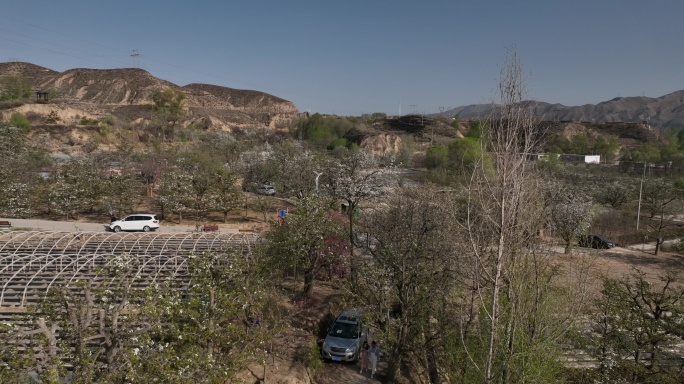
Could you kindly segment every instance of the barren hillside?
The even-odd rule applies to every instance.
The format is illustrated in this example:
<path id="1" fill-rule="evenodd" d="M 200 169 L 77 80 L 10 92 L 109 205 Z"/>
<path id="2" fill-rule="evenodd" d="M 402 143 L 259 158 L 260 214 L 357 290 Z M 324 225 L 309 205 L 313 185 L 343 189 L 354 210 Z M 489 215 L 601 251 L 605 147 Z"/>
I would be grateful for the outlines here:
<path id="1" fill-rule="evenodd" d="M 29 82 L 34 96 L 37 91 L 49 92 L 51 98 L 47 104 L 57 111 L 67 109 L 78 111 L 69 115 L 91 118 L 97 118 L 108 115 L 115 116 L 125 122 L 144 122 L 150 118 L 149 110 L 143 106 L 151 104 L 150 97 L 154 92 L 169 89 L 184 91 L 186 95 L 187 120 L 182 125 L 193 124 L 203 129 L 224 130 L 258 128 L 266 127 L 276 129 L 285 127 L 299 115 L 295 106 L 289 101 L 258 91 L 234 89 L 215 85 L 191 84 L 183 87 L 155 77 L 145 70 L 136 68 L 108 69 L 89 69 L 81 68 L 58 72 L 29 63 L 11 62 L 13 63 L 0 63 L 0 78 L 7 76 L 18 76 Z M 29 102 L 21 109 L 22 113 L 31 112 L 41 115 L 45 109 Z M 15 110 L 4 110 L 3 115 L 10 115 Z"/>

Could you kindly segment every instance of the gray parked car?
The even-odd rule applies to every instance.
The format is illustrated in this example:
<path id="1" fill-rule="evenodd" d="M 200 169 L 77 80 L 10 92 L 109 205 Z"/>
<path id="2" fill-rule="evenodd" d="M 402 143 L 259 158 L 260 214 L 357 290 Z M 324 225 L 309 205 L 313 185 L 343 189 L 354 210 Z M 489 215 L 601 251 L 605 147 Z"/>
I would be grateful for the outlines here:
<path id="1" fill-rule="evenodd" d="M 273 186 L 266 184 L 264 184 L 259 186 L 256 190 L 257 194 L 263 195 L 272 196 L 276 194 L 276 190 Z"/>
<path id="2" fill-rule="evenodd" d="M 341 312 L 329 330 L 322 344 L 322 354 L 324 358 L 335 361 L 357 361 L 361 347 L 366 338 L 366 332 L 363 327 L 360 310 L 352 309 L 348 309 Z"/>

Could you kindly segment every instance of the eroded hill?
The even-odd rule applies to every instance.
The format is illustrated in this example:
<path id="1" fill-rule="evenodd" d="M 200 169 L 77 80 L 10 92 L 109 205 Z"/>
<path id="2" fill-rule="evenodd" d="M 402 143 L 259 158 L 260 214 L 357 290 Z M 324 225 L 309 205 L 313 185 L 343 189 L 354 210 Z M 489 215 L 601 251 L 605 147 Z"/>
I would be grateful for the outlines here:
<path id="1" fill-rule="evenodd" d="M 110 69 L 75 69 L 59 72 L 28 63 L 0 63 L 0 77 L 17 76 L 27 81 L 31 87 L 32 95 L 39 91 L 47 92 L 49 99 L 41 108 L 31 102 L 18 107 L 2 111 L 5 118 L 14 112 L 33 113 L 35 119 L 53 112 L 64 125 L 77 125 L 82 118 L 97 119 L 106 116 L 113 116 L 126 123 L 143 124 L 151 119 L 150 98 L 154 92 L 170 89 L 182 91 L 186 94 L 185 106 L 187 114 L 181 124 L 185 126 L 193 125 L 202 129 L 230 131 L 235 129 L 266 128 L 278 129 L 285 127 L 300 115 L 294 104 L 281 98 L 257 91 L 234 89 L 220 86 L 203 84 L 191 84 L 182 87 L 155 77 L 145 70 L 136 68 Z"/>

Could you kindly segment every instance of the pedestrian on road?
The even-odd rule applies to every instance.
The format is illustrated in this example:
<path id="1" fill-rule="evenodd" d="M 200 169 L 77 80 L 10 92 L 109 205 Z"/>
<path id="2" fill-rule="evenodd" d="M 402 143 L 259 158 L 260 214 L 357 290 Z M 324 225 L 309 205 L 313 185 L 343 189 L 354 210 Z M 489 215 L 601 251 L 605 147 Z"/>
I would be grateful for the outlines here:
<path id="1" fill-rule="evenodd" d="M 380 352 L 375 341 L 372 341 L 371 344 L 369 351 L 368 349 L 368 354 L 371 366 L 371 373 L 370 377 L 373 378 L 373 376 L 376 372 L 377 368 L 377 363 L 380 356 Z"/>

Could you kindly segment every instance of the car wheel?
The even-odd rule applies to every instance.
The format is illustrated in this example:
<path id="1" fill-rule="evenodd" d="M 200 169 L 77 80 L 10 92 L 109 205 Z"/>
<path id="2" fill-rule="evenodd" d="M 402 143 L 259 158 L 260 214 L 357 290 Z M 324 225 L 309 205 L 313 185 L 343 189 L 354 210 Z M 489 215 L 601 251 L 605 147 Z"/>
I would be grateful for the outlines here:
<path id="1" fill-rule="evenodd" d="M 150 227 L 148 226 L 144 226 L 143 228 L 143 232 L 148 232 L 150 231 Z"/>
<path id="2" fill-rule="evenodd" d="M 120 226 L 115 226 L 113 230 L 117 233 L 121 231 L 121 230 Z"/>

